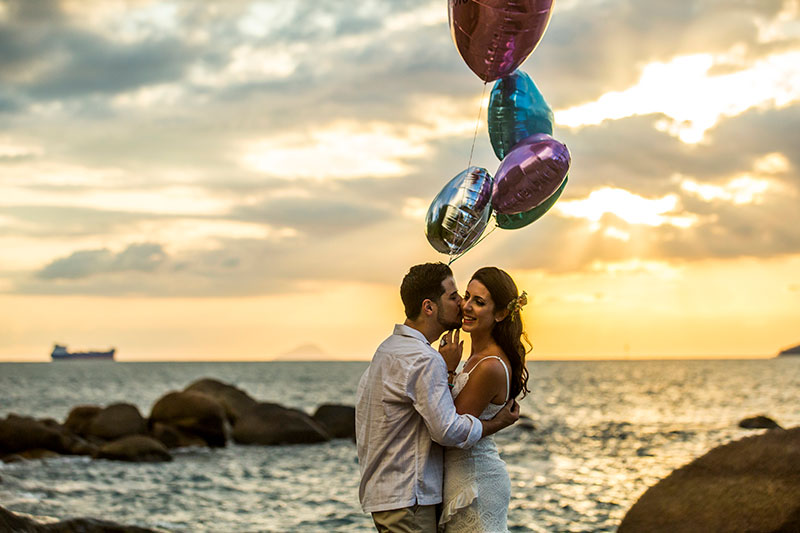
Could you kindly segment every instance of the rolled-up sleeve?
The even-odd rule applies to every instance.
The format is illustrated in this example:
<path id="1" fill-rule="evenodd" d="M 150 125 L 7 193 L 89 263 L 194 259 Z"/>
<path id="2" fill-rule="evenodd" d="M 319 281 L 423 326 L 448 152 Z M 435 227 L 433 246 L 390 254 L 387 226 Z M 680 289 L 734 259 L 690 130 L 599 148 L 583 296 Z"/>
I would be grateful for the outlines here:
<path id="1" fill-rule="evenodd" d="M 435 359 L 440 357 L 438 353 L 433 356 L 423 355 L 411 369 L 408 381 L 408 396 L 412 399 L 415 410 L 421 415 L 433 441 L 441 445 L 462 448 L 471 448 L 482 437 L 482 424 L 477 418 L 469 414 L 459 415 L 456 411 L 447 381 L 447 371 L 443 361 Z"/>

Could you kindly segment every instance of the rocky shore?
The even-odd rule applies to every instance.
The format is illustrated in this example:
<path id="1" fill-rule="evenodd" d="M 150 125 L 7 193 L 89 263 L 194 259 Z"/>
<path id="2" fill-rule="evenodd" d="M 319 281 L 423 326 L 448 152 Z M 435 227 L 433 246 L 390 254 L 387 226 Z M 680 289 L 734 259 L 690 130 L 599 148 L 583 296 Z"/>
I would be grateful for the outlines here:
<path id="1" fill-rule="evenodd" d="M 646 491 L 627 513 L 618 529 L 618 533 L 693 533 L 699 532 L 720 533 L 800 533 L 800 427 L 784 430 L 775 424 L 774 428 L 756 436 L 749 437 L 717 447 L 686 465 L 678 469 Z M 742 428 L 755 425 L 771 426 L 770 422 L 754 418 L 742 420 Z"/>
<path id="2" fill-rule="evenodd" d="M 123 461 L 169 461 L 175 448 L 189 446 L 222 447 L 231 443 L 265 445 L 325 442 L 335 438 L 354 439 L 355 426 L 353 406 L 321 404 L 313 415 L 277 404 L 259 401 L 235 386 L 212 379 L 201 379 L 180 390 L 166 393 L 154 403 L 145 418 L 133 404 L 80 405 L 73 408 L 63 422 L 10 414 L 0 421 L 0 458 L 7 462 L 72 455 Z M 629 510 L 619 526 L 618 533 L 742 532 L 761 533 L 800 532 L 800 428 L 785 429 L 764 414 L 741 419 L 738 427 L 759 430 L 760 434 L 717 447 L 674 472 L 647 490 Z M 59 522 L 40 523 L 37 517 L 16 514 L 0 507 L 0 530 L 39 533 L 105 532 L 146 533 L 152 530 L 89 518 L 76 518 Z M 520 421 L 520 428 L 536 431 L 531 420 Z"/>
<path id="3" fill-rule="evenodd" d="M 158 533 L 154 530 L 119 524 L 111 521 L 88 518 L 77 518 L 51 523 L 41 523 L 27 516 L 11 512 L 0 506 L 0 531 L 16 533 Z"/>
<path id="4" fill-rule="evenodd" d="M 354 406 L 328 404 L 319 406 L 313 415 L 274 403 L 260 402 L 233 385 L 207 378 L 196 381 L 181 391 L 169 391 L 153 405 L 146 419 L 135 405 L 124 403 L 115 403 L 107 406 L 83 405 L 74 407 L 62 423 L 52 419 L 41 419 L 11 414 L 0 420 L 0 459 L 6 462 L 54 457 L 62 455 L 79 455 L 102 459 L 145 462 L 168 461 L 172 460 L 171 449 L 189 446 L 223 447 L 228 443 L 266 445 L 320 443 L 336 438 L 353 439 L 355 434 Z"/>

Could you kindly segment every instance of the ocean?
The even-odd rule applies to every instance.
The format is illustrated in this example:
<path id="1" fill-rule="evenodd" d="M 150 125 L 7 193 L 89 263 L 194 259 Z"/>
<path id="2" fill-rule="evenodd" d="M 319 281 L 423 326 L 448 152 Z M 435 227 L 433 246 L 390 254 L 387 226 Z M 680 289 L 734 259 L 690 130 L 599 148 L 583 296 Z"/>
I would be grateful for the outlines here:
<path id="1" fill-rule="evenodd" d="M 516 426 L 497 434 L 496 441 L 509 470 L 513 488 L 508 527 L 513 532 L 614 532 L 626 511 L 651 484 L 715 446 L 752 434 L 736 425 L 744 417 L 765 413 L 785 427 L 800 426 L 800 361 L 799 357 L 764 360 L 730 360 L 530 362 L 530 395 L 521 402 L 522 413 L 533 420 L 536 430 Z M 0 465 L 0 505 L 13 511 L 57 519 L 89 516 L 171 532 L 373 532 L 371 519 L 360 511 L 357 497 L 358 475 L 355 446 L 347 439 L 321 444 L 265 447 L 233 445 L 214 450 L 192 448 L 176 451 L 173 463 L 140 464 L 67 457 Z M 320 403 L 353 404 L 358 380 L 367 363 L 354 362 L 177 363 L 70 362 L 34 364 L 0 363 L 0 416 L 13 413 L 63 421 L 74 405 L 133 402 L 146 417 L 155 401 L 169 391 L 182 389 L 198 378 L 210 377 L 236 385 L 255 398 L 302 409 L 311 414 Z"/>

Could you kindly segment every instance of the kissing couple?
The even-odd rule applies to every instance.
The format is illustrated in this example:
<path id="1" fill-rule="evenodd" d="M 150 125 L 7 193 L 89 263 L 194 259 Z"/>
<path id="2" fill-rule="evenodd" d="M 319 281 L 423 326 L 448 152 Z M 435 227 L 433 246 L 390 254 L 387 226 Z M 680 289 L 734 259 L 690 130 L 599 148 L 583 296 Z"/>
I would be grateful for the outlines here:
<path id="1" fill-rule="evenodd" d="M 516 422 L 520 416 L 516 396 L 527 393 L 526 352 L 520 310 L 527 300 L 507 273 L 495 267 L 483 267 L 473 274 L 463 298 L 459 293 L 450 267 L 440 262 L 413 266 L 403 279 L 400 290 L 406 318 L 377 349 L 358 386 L 356 405 L 356 438 L 360 474 L 359 500 L 365 512 L 371 513 L 378 532 L 398 533 L 506 533 L 510 491 L 509 475 L 490 435 Z M 457 372 L 462 357 L 463 341 L 459 341 L 459 328 L 471 335 L 471 352 L 461 371 Z M 430 345 L 441 337 L 438 351 Z"/>

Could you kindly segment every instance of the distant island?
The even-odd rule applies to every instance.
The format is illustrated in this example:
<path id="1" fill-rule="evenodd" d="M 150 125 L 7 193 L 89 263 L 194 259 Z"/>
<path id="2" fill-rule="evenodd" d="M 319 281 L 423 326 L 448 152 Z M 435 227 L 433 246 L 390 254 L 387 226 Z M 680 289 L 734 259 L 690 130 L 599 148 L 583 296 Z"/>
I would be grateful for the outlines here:
<path id="1" fill-rule="evenodd" d="M 328 359 L 328 354 L 320 347 L 314 344 L 304 344 L 277 356 L 274 360 L 277 361 L 316 361 Z"/>
<path id="2" fill-rule="evenodd" d="M 800 356 L 800 345 L 797 345 L 797 346 L 783 350 L 778 355 L 778 357 L 785 356 Z"/>

